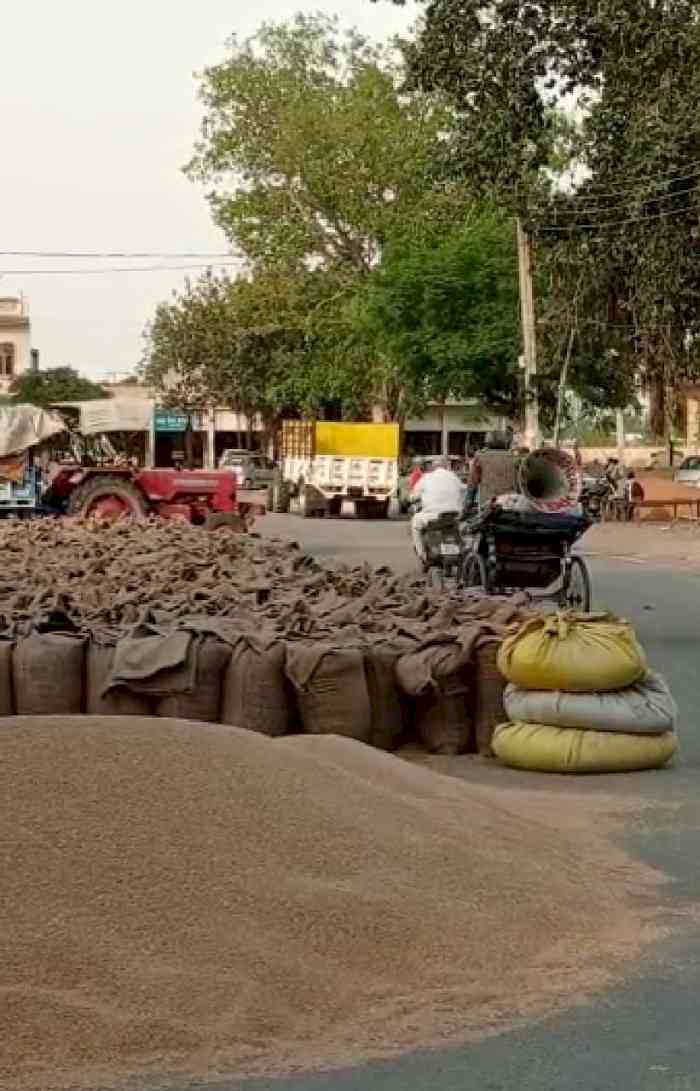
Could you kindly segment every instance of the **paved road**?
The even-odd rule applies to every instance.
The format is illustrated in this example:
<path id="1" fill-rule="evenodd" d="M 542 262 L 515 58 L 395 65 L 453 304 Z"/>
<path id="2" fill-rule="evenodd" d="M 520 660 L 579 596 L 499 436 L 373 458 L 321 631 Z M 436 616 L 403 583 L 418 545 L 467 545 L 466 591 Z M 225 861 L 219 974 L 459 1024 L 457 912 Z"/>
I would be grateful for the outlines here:
<path id="1" fill-rule="evenodd" d="M 700 1088 L 700 1019 L 697 1014 L 700 985 L 700 935 L 689 934 L 651 953 L 637 980 L 583 1008 L 533 1026 L 456 1049 L 417 1055 L 347 1071 L 277 1080 L 255 1080 L 216 1085 L 216 1091 L 596 1091 L 686 1091 Z M 667 675 L 681 708 L 682 758 L 674 769 L 660 773 L 579 781 L 593 792 L 615 790 L 683 804 L 672 830 L 653 828 L 628 839 L 630 847 L 676 879 L 675 896 L 679 905 L 700 897 L 700 775 L 700 732 L 695 728 L 700 714 L 700 574 L 596 559 L 592 563 L 596 601 L 628 617 L 635 624 L 652 662 Z M 282 517 L 268 519 L 266 532 L 296 538 L 305 547 L 321 556 L 386 563 L 406 570 L 413 564 L 405 525 L 330 520 L 308 521 Z M 494 768 L 494 779 L 516 779 L 522 775 Z M 539 778 L 529 776 L 530 787 Z"/>

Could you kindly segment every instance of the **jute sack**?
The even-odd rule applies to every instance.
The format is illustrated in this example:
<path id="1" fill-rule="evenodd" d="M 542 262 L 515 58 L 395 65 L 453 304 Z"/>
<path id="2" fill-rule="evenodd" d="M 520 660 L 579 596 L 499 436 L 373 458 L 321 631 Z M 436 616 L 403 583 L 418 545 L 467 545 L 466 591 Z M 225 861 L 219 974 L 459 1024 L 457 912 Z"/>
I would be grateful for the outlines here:
<path id="1" fill-rule="evenodd" d="M 90 641 L 87 648 L 86 660 L 85 710 L 87 714 L 104 715 L 134 715 L 148 717 L 153 714 L 153 702 L 149 698 L 133 693 L 123 686 L 103 692 L 110 679 L 115 656 L 115 647 Z"/>
<path id="2" fill-rule="evenodd" d="M 396 677 L 396 663 L 402 653 L 399 649 L 381 646 L 366 649 L 364 661 L 366 682 L 371 715 L 370 744 L 377 748 L 389 751 L 397 746 L 410 720 L 410 704 L 400 689 Z"/>
<path id="3" fill-rule="evenodd" d="M 645 678 L 626 689 L 604 693 L 575 694 L 558 691 L 528 691 L 509 685 L 505 693 L 505 708 L 508 719 L 568 728 L 635 734 L 662 734 L 676 729 L 677 706 L 663 677 L 651 671 Z"/>
<path id="4" fill-rule="evenodd" d="M 0 644 L 0 716 L 11 716 L 14 712 L 14 705 L 12 688 L 12 664 L 13 642 L 4 639 Z"/>
<path id="5" fill-rule="evenodd" d="M 219 721 L 222 694 L 223 674 L 230 660 L 231 652 L 230 647 L 214 639 L 204 639 L 199 642 L 196 651 L 196 663 L 194 687 L 192 692 L 178 693 L 158 699 L 155 708 L 155 716 L 163 718 L 172 718 L 215 723 Z"/>
<path id="6" fill-rule="evenodd" d="M 495 728 L 506 719 L 503 699 L 506 682 L 498 667 L 497 663 L 500 641 L 496 639 L 486 638 L 477 644 L 475 652 L 473 674 L 474 695 L 473 699 L 474 731 L 475 746 L 478 753 L 487 756 L 492 754 L 491 742 Z"/>
<path id="7" fill-rule="evenodd" d="M 264 650 L 258 650 L 243 639 L 234 647 L 223 681 L 221 712 L 221 722 L 272 737 L 281 737 L 291 732 L 296 724 L 295 698 L 294 691 L 284 674 L 285 649 L 283 642 L 276 643 Z"/>
<path id="8" fill-rule="evenodd" d="M 609 614 L 577 614 L 573 612 L 564 612 L 551 616 L 541 616 L 530 620 L 515 634 L 504 639 L 498 658 L 498 667 L 510 683 L 527 690 L 561 690 L 571 692 L 605 692 L 625 688 L 639 681 L 647 672 L 647 660 L 631 626 Z"/>
<path id="9" fill-rule="evenodd" d="M 81 637 L 59 633 L 35 633 L 15 644 L 12 660 L 12 671 L 16 713 L 22 715 L 79 714 L 83 711 L 83 672 L 85 649 L 85 640 Z"/>
<path id="10" fill-rule="evenodd" d="M 436 635 L 426 641 L 424 645 L 401 656 L 396 667 L 397 679 L 404 692 L 415 697 L 415 720 L 417 733 L 429 753 L 455 755 L 472 749 L 472 722 L 468 701 L 473 674 L 470 665 L 474 644 L 472 638 L 465 643 L 453 637 Z"/>
<path id="11" fill-rule="evenodd" d="M 472 726 L 467 703 L 468 688 L 461 676 L 442 682 L 440 689 L 426 694 L 416 699 L 416 726 L 419 737 L 428 752 L 433 754 L 454 755 L 464 753 L 471 749 Z"/>
<path id="12" fill-rule="evenodd" d="M 365 671 L 363 650 L 358 648 L 341 648 L 318 642 L 289 641 L 287 645 L 285 672 L 296 689 L 299 709 L 303 731 L 312 734 L 335 734 L 370 743 L 372 720 Z"/>
<path id="13" fill-rule="evenodd" d="M 672 732 L 656 735 L 636 735 L 553 727 L 548 725 L 515 723 L 500 725 L 494 734 L 492 745 L 496 756 L 505 764 L 513 768 L 530 771 L 572 774 L 638 771 L 663 767 L 677 750 L 677 736 Z"/>

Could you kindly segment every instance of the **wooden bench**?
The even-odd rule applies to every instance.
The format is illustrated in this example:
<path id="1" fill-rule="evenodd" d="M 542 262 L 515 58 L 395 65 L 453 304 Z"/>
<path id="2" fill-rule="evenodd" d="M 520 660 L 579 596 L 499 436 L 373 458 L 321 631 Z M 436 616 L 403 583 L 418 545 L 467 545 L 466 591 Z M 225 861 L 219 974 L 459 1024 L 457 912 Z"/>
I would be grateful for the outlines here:
<path id="1" fill-rule="evenodd" d="M 665 509 L 672 510 L 674 520 L 679 519 L 678 508 L 688 508 L 688 518 L 700 519 L 700 497 L 697 499 L 685 498 L 663 499 L 650 499 L 642 501 L 631 502 L 632 518 L 638 520 L 642 509 L 659 511 Z"/>
<path id="2" fill-rule="evenodd" d="M 678 520 L 678 508 L 688 507 L 688 513 L 686 518 L 700 519 L 700 495 L 698 498 L 648 499 L 641 501 L 629 501 L 617 498 L 607 501 L 603 508 L 602 517 L 604 521 L 621 521 L 626 522 L 634 520 L 639 521 L 642 509 L 653 511 L 672 510 L 672 520 Z"/>

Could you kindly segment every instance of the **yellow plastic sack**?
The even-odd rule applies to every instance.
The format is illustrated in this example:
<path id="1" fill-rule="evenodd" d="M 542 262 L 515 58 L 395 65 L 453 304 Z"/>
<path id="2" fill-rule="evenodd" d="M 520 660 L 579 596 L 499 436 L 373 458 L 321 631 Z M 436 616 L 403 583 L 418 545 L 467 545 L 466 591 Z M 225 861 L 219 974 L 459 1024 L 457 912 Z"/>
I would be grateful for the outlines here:
<path id="1" fill-rule="evenodd" d="M 610 733 L 523 723 L 499 725 L 494 734 L 492 748 L 497 757 L 505 764 L 513 768 L 530 771 L 569 774 L 625 772 L 661 768 L 670 760 L 677 748 L 677 736 L 672 732 L 651 736 Z"/>
<path id="2" fill-rule="evenodd" d="M 647 672 L 646 658 L 630 624 L 609 614 L 577 614 L 573 612 L 562 612 L 555 615 L 537 617 L 530 620 L 516 633 L 503 641 L 498 658 L 498 667 L 508 681 L 523 689 L 577 692 L 604 692 L 623 689 L 639 681 Z"/>

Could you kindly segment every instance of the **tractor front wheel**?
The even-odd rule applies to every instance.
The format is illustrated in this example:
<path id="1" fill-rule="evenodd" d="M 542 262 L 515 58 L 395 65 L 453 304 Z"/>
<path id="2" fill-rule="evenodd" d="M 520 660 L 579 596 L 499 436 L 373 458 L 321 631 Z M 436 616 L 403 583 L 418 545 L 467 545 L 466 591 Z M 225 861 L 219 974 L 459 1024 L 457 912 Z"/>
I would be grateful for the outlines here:
<path id="1" fill-rule="evenodd" d="M 211 532 L 224 530 L 235 533 L 245 533 L 248 529 L 248 525 L 246 520 L 242 515 L 235 513 L 210 513 L 207 517 L 204 525 L 206 530 Z"/>
<path id="2" fill-rule="evenodd" d="M 89 479 L 75 489 L 68 499 L 66 510 L 68 515 L 85 519 L 94 518 L 115 521 L 122 518 L 131 518 L 141 522 L 146 520 L 148 516 L 147 502 L 142 494 L 133 483 L 120 477 L 96 476 Z"/>

